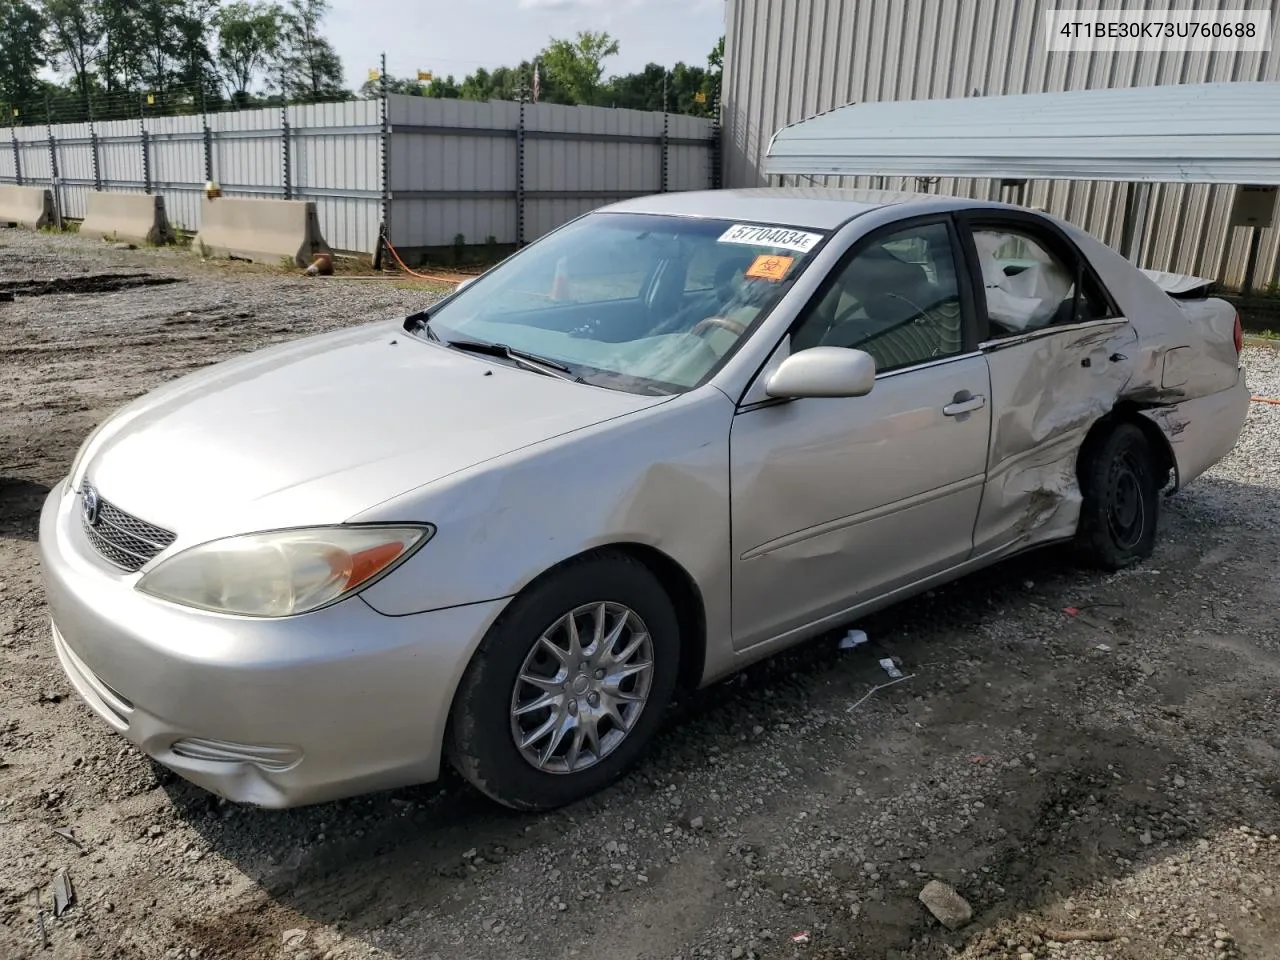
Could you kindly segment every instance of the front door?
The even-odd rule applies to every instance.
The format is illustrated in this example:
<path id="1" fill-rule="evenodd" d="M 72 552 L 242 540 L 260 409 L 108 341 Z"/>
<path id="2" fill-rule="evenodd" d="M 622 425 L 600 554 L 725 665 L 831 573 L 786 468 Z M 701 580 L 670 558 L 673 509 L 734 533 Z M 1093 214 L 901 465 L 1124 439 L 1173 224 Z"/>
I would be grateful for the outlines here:
<path id="1" fill-rule="evenodd" d="M 833 273 L 789 333 L 791 352 L 815 346 L 846 346 L 865 350 L 877 360 L 877 378 L 871 394 L 855 398 L 768 401 L 740 408 L 731 430 L 733 624 L 735 647 L 743 650 L 847 609 L 965 561 L 970 553 L 985 474 L 991 416 L 989 377 L 985 359 L 975 351 L 970 279 L 958 266 L 956 233 L 948 218 L 934 218 L 896 226 L 861 240 Z"/>

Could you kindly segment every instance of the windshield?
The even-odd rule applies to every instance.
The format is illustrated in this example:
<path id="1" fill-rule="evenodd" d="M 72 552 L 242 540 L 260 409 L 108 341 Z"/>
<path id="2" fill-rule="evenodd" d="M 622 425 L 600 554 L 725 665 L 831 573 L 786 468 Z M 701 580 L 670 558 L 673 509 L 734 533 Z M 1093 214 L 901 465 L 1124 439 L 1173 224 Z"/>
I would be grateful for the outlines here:
<path id="1" fill-rule="evenodd" d="M 428 315 L 431 332 L 445 342 L 498 344 L 529 357 L 551 361 L 587 383 L 641 393 L 676 393 L 699 385 L 739 342 L 753 322 L 773 307 L 808 263 L 824 235 L 808 230 L 770 225 L 641 214 L 598 213 L 587 216 L 542 239 L 484 275 Z"/>

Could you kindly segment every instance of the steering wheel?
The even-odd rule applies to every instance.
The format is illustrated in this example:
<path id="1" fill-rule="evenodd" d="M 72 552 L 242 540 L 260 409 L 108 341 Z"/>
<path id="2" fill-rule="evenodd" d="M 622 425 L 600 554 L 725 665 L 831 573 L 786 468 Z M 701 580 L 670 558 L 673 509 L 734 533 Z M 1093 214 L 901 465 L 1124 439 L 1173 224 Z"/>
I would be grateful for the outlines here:
<path id="1" fill-rule="evenodd" d="M 689 330 L 693 335 L 702 336 L 714 329 L 721 329 L 726 330 L 736 336 L 742 336 L 745 332 L 745 326 L 737 321 L 723 316 L 710 316 L 699 321 Z"/>

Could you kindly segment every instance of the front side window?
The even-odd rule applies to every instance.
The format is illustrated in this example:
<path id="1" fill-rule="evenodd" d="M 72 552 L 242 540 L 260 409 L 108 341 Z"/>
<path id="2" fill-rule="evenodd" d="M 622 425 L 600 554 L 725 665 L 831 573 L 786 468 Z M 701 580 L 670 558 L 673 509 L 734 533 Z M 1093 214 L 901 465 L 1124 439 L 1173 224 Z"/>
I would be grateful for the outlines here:
<path id="1" fill-rule="evenodd" d="M 910 227 L 874 240 L 858 250 L 846 264 L 838 268 L 828 289 L 806 310 L 792 334 L 791 353 L 816 346 L 836 346 L 864 350 L 875 359 L 878 373 L 925 363 L 961 353 L 963 342 L 963 326 L 955 247 L 947 223 L 938 222 Z"/>
<path id="2" fill-rule="evenodd" d="M 430 330 L 443 341 L 462 340 L 499 344 L 558 364 L 588 383 L 636 392 L 675 393 L 698 386 L 739 342 L 751 326 L 779 301 L 810 261 L 824 234 L 796 227 L 654 215 L 609 213 L 591 214 L 542 239 L 469 285 L 452 299 L 428 313 Z"/>

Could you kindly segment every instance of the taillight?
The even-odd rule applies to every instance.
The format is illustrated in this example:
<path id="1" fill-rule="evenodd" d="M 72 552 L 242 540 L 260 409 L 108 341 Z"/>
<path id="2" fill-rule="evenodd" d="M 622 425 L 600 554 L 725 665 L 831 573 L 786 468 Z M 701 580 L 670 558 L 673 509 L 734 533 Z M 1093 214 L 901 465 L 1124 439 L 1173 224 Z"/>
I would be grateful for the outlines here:
<path id="1" fill-rule="evenodd" d="M 1238 356 L 1242 353 L 1243 347 L 1243 330 L 1239 312 L 1237 311 L 1235 317 L 1233 339 L 1234 337 L 1234 345 Z"/>

